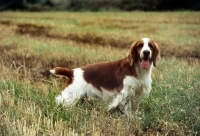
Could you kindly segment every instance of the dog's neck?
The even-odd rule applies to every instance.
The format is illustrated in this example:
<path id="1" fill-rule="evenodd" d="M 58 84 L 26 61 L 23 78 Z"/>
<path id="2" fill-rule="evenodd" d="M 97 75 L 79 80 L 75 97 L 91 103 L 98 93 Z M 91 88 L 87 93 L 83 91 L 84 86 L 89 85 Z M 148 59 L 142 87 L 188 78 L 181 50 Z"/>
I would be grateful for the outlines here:
<path id="1" fill-rule="evenodd" d="M 139 62 L 136 62 L 134 65 L 136 72 L 138 78 L 146 77 L 147 75 L 151 77 L 153 67 L 153 63 L 151 63 L 150 67 L 147 69 L 145 69 L 141 68 Z"/>

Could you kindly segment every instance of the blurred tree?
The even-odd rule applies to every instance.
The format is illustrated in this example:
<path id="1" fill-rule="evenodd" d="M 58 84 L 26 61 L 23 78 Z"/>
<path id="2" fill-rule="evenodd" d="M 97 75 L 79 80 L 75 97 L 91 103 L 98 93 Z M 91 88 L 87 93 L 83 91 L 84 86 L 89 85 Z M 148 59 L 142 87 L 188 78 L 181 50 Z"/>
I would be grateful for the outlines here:
<path id="1" fill-rule="evenodd" d="M 20 8 L 20 9 L 24 7 L 25 1 L 26 0 L 1 0 L 0 3 L 0 10 L 11 9 L 13 9 Z"/>
<path id="2" fill-rule="evenodd" d="M 187 9 L 200 10 L 200 0 L 156 0 L 158 1 L 157 4 L 158 9 L 165 10 L 172 10 Z"/>
<path id="3" fill-rule="evenodd" d="M 59 8 L 63 8 L 67 10 L 85 10 L 98 11 L 102 9 L 116 8 L 118 9 L 131 11 L 132 10 L 137 10 L 135 9 L 144 10 L 178 10 L 183 9 L 196 10 L 200 10 L 200 0 L 0 0 L 0 10 L 12 9 L 35 10 L 42 10 L 54 8 L 59 9 Z M 43 8 L 45 7 L 50 7 L 48 8 Z"/>

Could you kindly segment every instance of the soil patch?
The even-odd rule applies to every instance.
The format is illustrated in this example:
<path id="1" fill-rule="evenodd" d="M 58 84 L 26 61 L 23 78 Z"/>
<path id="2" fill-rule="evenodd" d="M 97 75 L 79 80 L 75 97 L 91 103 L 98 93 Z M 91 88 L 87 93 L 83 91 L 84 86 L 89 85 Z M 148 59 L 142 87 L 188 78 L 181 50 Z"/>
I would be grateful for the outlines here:
<path id="1" fill-rule="evenodd" d="M 42 37 L 52 38 L 60 40 L 70 40 L 74 41 L 78 43 L 91 44 L 91 45 L 93 44 L 101 46 L 109 46 L 117 48 L 129 48 L 132 42 L 133 41 L 128 40 L 128 38 L 122 37 L 118 39 L 104 37 L 97 35 L 93 33 L 88 33 L 82 34 L 76 33 L 72 33 L 64 35 L 53 34 L 48 31 L 52 28 L 49 27 L 39 26 L 31 24 L 18 24 L 15 32 L 18 34 L 23 35 L 27 35 L 27 34 L 35 37 L 39 37 L 44 36 Z"/>
<path id="2" fill-rule="evenodd" d="M 13 25 L 13 23 L 9 21 L 0 21 L 0 24 L 8 26 Z"/>
<path id="3" fill-rule="evenodd" d="M 92 46 L 94 45 L 97 46 L 103 46 L 108 47 L 108 46 L 121 49 L 121 48 L 125 48 L 128 50 L 133 41 L 125 37 L 116 38 L 105 36 L 101 36 L 94 33 L 83 33 L 85 34 L 77 33 L 71 33 L 63 35 L 55 34 L 50 33 L 50 27 L 47 27 L 30 24 L 18 24 L 17 26 L 16 33 L 21 35 L 25 35 L 27 34 L 36 37 L 41 37 L 52 38 L 60 40 L 71 40 L 75 42 L 80 43 L 88 44 Z M 193 48 L 195 49 L 188 49 L 187 47 L 183 46 L 181 46 L 181 51 L 179 46 L 173 45 L 167 46 L 167 44 L 163 43 L 159 43 L 159 45 L 161 49 L 161 56 L 168 57 L 186 58 L 190 57 L 192 58 L 196 58 L 200 59 L 200 55 L 198 51 L 200 49 L 196 47 Z M 6 22 L 3 23 L 7 24 Z"/>
<path id="4" fill-rule="evenodd" d="M 79 25 L 84 27 L 85 26 L 92 26 L 96 25 L 107 28 L 112 28 L 123 29 L 127 30 L 134 29 L 138 29 L 139 27 L 134 21 L 130 20 L 110 19 L 101 19 L 103 20 L 99 20 L 99 21 L 94 23 L 93 21 L 85 21 L 79 22 Z"/>
<path id="5" fill-rule="evenodd" d="M 161 42 L 159 45 L 161 52 L 161 56 L 164 57 L 170 57 L 168 58 L 173 57 L 187 59 L 189 58 L 200 59 L 200 55 L 199 53 L 200 47 L 193 47 L 191 50 L 189 47 L 185 46 L 178 46 L 172 45 L 170 46 L 166 44 Z"/>
<path id="6" fill-rule="evenodd" d="M 67 39 L 75 41 L 79 43 L 91 44 L 91 45 L 93 44 L 103 46 L 110 46 L 116 48 L 126 48 L 128 49 L 132 43 L 133 42 L 127 39 L 129 38 L 122 37 L 118 39 L 110 38 L 99 36 L 95 34 L 91 33 L 88 33 L 84 34 L 68 34 L 66 38 L 69 38 Z"/>
<path id="7" fill-rule="evenodd" d="M 30 24 L 18 24 L 17 27 L 18 27 L 15 32 L 22 35 L 26 34 L 30 34 L 29 35 L 38 37 L 39 36 L 44 36 L 48 35 L 49 31 L 50 28 L 48 27 L 41 26 Z"/>

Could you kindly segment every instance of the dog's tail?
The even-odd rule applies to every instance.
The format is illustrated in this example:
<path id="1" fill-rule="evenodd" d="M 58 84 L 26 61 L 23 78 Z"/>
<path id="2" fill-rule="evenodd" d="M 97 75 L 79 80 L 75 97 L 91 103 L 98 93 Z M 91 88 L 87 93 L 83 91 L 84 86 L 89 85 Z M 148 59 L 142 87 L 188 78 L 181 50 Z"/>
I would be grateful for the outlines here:
<path id="1" fill-rule="evenodd" d="M 50 70 L 51 73 L 59 76 L 59 75 L 62 76 L 67 76 L 69 78 L 73 76 L 73 70 L 71 69 L 59 67 L 57 67 L 52 70 Z"/>

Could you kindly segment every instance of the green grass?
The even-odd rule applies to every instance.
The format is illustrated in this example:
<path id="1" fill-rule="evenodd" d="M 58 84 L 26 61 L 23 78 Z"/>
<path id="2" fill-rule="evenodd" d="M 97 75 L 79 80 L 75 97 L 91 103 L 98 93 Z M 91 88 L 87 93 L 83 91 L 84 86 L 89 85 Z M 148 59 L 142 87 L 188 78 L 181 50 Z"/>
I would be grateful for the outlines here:
<path id="1" fill-rule="evenodd" d="M 198 82 L 200 78 L 200 71 L 196 65 L 199 65 L 198 62 L 191 63 L 196 66 L 190 66 L 183 60 L 170 60 L 166 59 L 165 62 L 161 63 L 162 67 L 159 66 L 159 68 L 163 73 L 158 75 L 156 74 L 154 79 L 153 88 L 150 99 L 144 105 L 144 112 L 148 115 L 144 118 L 149 120 L 148 125 L 152 126 L 156 125 L 153 123 L 157 122 L 156 126 L 162 127 L 171 127 L 171 129 L 175 129 L 178 133 L 181 129 L 176 130 L 177 128 L 182 127 L 183 135 L 184 130 L 187 129 L 184 125 L 189 126 L 195 131 L 197 131 L 200 129 L 199 120 L 200 122 L 199 113 L 200 113 L 199 108 L 199 84 Z M 160 75 L 160 78 L 156 77 Z M 160 122 L 162 126 L 159 126 Z M 187 132 L 190 130 L 186 130 L 185 132 Z"/>
<path id="2" fill-rule="evenodd" d="M 0 57 L 0 120 L 0 134 L 5 135 L 98 135 L 184 135 L 200 135 L 200 94 L 199 90 L 200 86 L 200 70 L 199 57 L 200 43 L 198 38 L 200 30 L 199 26 L 200 22 L 199 12 L 163 12 L 159 13 L 151 12 L 100 12 L 96 13 L 86 12 L 46 12 L 42 13 L 16 12 L 0 12 L 0 24 L 1 38 L 0 48 L 1 52 Z M 91 100 L 80 102 L 69 110 L 55 104 L 55 96 L 62 90 L 65 80 L 52 76 L 48 71 L 56 66 L 64 66 L 72 68 L 97 62 L 114 60 L 123 57 L 129 49 L 131 42 L 141 37 L 147 36 L 155 40 L 159 45 L 161 49 L 161 58 L 157 66 L 153 71 L 153 79 L 152 90 L 149 97 L 140 104 L 139 110 L 139 116 L 142 120 L 122 118 L 118 111 L 114 110 L 110 112 L 106 112 L 106 104 L 100 100 Z"/>

